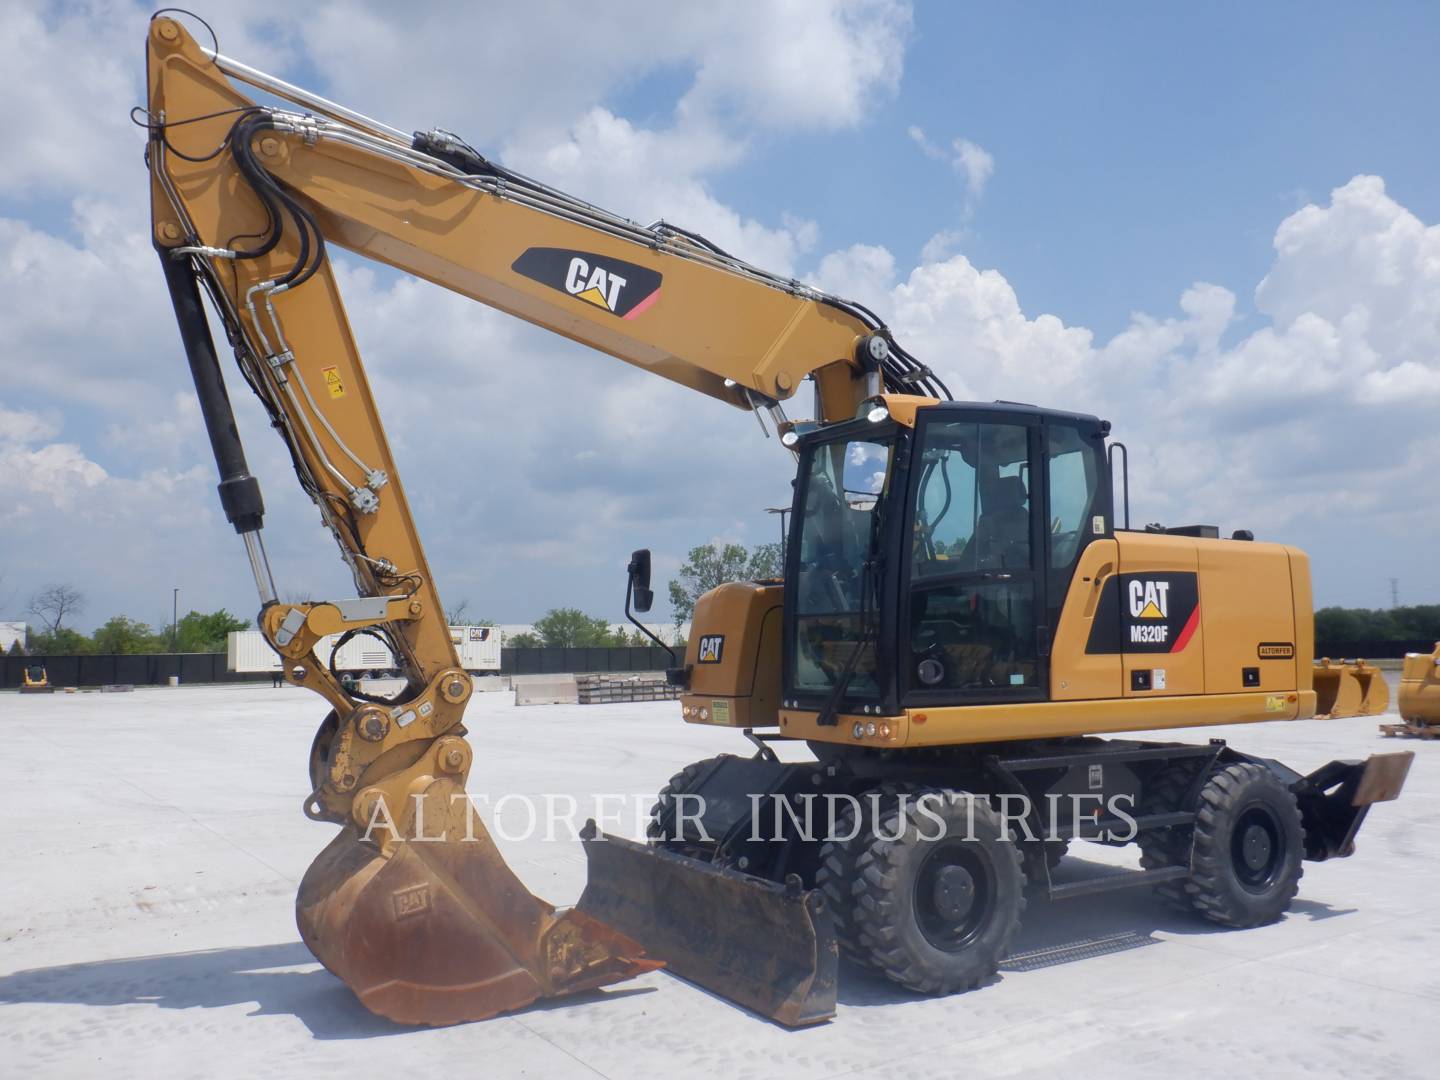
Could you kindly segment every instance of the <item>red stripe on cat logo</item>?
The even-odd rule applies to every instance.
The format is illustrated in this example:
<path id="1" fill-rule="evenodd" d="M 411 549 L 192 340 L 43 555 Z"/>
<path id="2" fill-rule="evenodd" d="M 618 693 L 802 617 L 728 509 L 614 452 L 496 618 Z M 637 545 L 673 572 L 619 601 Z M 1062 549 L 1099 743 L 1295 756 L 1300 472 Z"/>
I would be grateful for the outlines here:
<path id="1" fill-rule="evenodd" d="M 1199 607 L 1197 603 L 1170 651 L 1172 653 L 1177 653 L 1183 650 L 1189 642 L 1199 625 Z"/>

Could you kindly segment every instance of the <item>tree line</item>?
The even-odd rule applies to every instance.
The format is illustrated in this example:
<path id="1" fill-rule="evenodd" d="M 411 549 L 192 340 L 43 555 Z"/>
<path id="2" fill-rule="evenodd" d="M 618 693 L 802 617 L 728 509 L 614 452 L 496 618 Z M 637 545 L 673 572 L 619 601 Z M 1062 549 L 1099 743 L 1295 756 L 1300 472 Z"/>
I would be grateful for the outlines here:
<path id="1" fill-rule="evenodd" d="M 1315 633 L 1318 641 L 1333 643 L 1376 641 L 1440 641 L 1440 605 L 1413 605 L 1381 609 L 1330 607 L 1323 608 L 1315 612 Z"/>
<path id="2" fill-rule="evenodd" d="M 171 626 L 154 627 L 124 615 L 113 616 L 88 636 L 73 628 L 73 621 L 85 611 L 85 595 L 67 584 L 50 584 L 33 594 L 25 610 L 39 624 L 30 629 L 23 649 L 18 641 L 10 651 L 36 655 L 131 654 L 166 652 L 223 652 L 229 632 L 251 629 L 253 624 L 222 609 L 207 614 L 192 610 Z M 710 544 L 693 547 L 667 590 L 679 647 L 685 644 L 677 630 L 692 618 L 696 601 L 705 592 L 727 581 L 773 579 L 781 574 L 781 544 L 771 543 L 748 548 L 739 544 Z M 507 647 L 648 647 L 654 643 L 638 630 L 612 629 L 608 621 L 573 607 L 553 608 L 533 624 L 533 631 L 506 639 Z M 466 625 L 467 602 L 462 600 L 446 612 L 450 625 Z M 495 625 L 488 620 L 470 619 L 472 625 Z"/>
<path id="3" fill-rule="evenodd" d="M 67 624 L 83 613 L 86 603 L 83 593 L 68 585 L 51 583 L 33 594 L 25 610 L 39 624 L 29 628 L 24 643 L 17 641 L 10 648 L 10 655 L 141 654 L 167 652 L 223 652 L 229 631 L 249 629 L 251 624 L 222 609 L 207 613 L 192 610 L 171 625 L 155 629 L 148 624 L 124 615 L 114 615 L 88 636 Z"/>

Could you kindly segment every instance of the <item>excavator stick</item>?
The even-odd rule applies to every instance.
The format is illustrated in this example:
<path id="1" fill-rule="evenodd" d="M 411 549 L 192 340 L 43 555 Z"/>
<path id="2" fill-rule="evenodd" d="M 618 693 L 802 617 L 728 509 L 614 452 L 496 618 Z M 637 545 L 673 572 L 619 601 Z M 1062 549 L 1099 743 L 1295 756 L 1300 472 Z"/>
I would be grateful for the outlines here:
<path id="1" fill-rule="evenodd" d="M 577 909 L 636 939 L 672 973 L 792 1029 L 828 1020 L 835 1015 L 838 951 L 831 915 L 818 891 L 805 891 L 793 874 L 783 885 L 660 848 L 600 833 L 591 821 L 582 837 L 588 861 L 588 882 Z"/>
<path id="2" fill-rule="evenodd" d="M 345 826 L 305 873 L 296 901 L 297 922 L 305 943 L 325 967 L 350 987 L 369 1010 L 400 1023 L 438 1026 L 487 1018 L 524 1007 L 537 1000 L 592 990 L 660 967 L 636 942 L 577 910 L 560 911 L 531 894 L 508 867 L 482 823 L 465 800 L 446 819 L 439 805 L 457 792 L 442 780 L 425 795 L 443 825 L 388 845 L 366 841 L 354 824 Z"/>
<path id="3" fill-rule="evenodd" d="M 1313 685 L 1317 695 L 1316 718 L 1338 718 L 1379 715 L 1385 712 L 1389 704 L 1389 688 L 1379 669 L 1363 660 L 1335 662 L 1326 657 L 1315 665 L 1313 676 Z"/>

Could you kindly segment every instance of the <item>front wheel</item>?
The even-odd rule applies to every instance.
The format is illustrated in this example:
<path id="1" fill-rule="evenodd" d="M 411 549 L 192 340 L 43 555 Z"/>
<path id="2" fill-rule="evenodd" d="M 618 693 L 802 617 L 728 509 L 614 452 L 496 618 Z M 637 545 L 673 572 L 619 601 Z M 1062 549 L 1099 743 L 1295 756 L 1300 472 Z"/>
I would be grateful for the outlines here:
<path id="1" fill-rule="evenodd" d="M 1236 763 L 1216 772 L 1200 791 L 1194 833 L 1192 876 L 1185 889 L 1195 909 L 1210 921 L 1242 929 L 1276 921 L 1288 909 L 1298 891 L 1304 847 L 1304 833 L 1296 798 L 1269 770 L 1252 763 Z"/>
<path id="2" fill-rule="evenodd" d="M 881 811 L 855 861 L 856 882 L 849 900 L 859 948 L 867 964 L 901 985 L 923 993 L 938 995 L 973 989 L 993 975 L 1004 957 L 1023 914 L 1025 881 L 1020 852 L 986 798 L 946 789 L 920 789 Z"/>

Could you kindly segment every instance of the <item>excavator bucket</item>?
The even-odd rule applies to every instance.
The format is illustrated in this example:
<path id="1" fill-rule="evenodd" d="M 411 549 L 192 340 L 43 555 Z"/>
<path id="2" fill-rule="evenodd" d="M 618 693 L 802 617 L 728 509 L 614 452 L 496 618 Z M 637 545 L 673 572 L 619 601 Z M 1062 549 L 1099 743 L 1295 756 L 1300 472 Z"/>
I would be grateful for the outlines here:
<path id="1" fill-rule="evenodd" d="M 1411 653 L 1406 655 L 1403 664 L 1398 699 L 1398 710 L 1403 721 L 1409 724 L 1429 728 L 1440 728 L 1440 641 L 1432 653 Z"/>
<path id="2" fill-rule="evenodd" d="M 641 941 L 648 953 L 663 961 L 670 972 L 788 1027 L 808 1026 L 835 1016 L 838 950 L 830 914 L 818 892 L 805 890 L 793 875 L 783 885 L 659 848 L 599 833 L 591 822 L 582 838 L 588 859 L 588 882 L 577 908 Z"/>
<path id="3" fill-rule="evenodd" d="M 424 839 L 408 838 L 383 847 L 363 840 L 355 826 L 346 826 L 308 869 L 297 896 L 297 921 L 304 941 L 325 967 L 349 986 L 370 1011 L 404 1024 L 443 1025 L 483 1019 L 524 1007 L 538 999 L 590 990 L 658 968 L 635 941 L 576 909 L 560 912 L 530 893 L 509 868 L 470 805 L 462 799 L 456 812 L 444 813 L 449 792 L 434 792 L 432 820 L 445 819 L 444 831 L 429 826 Z"/>
<path id="4" fill-rule="evenodd" d="M 1389 704 L 1389 689 L 1382 673 L 1364 660 L 1335 662 L 1326 657 L 1314 667 L 1313 685 L 1317 695 L 1316 718 L 1337 718 L 1378 715 L 1386 711 Z"/>

